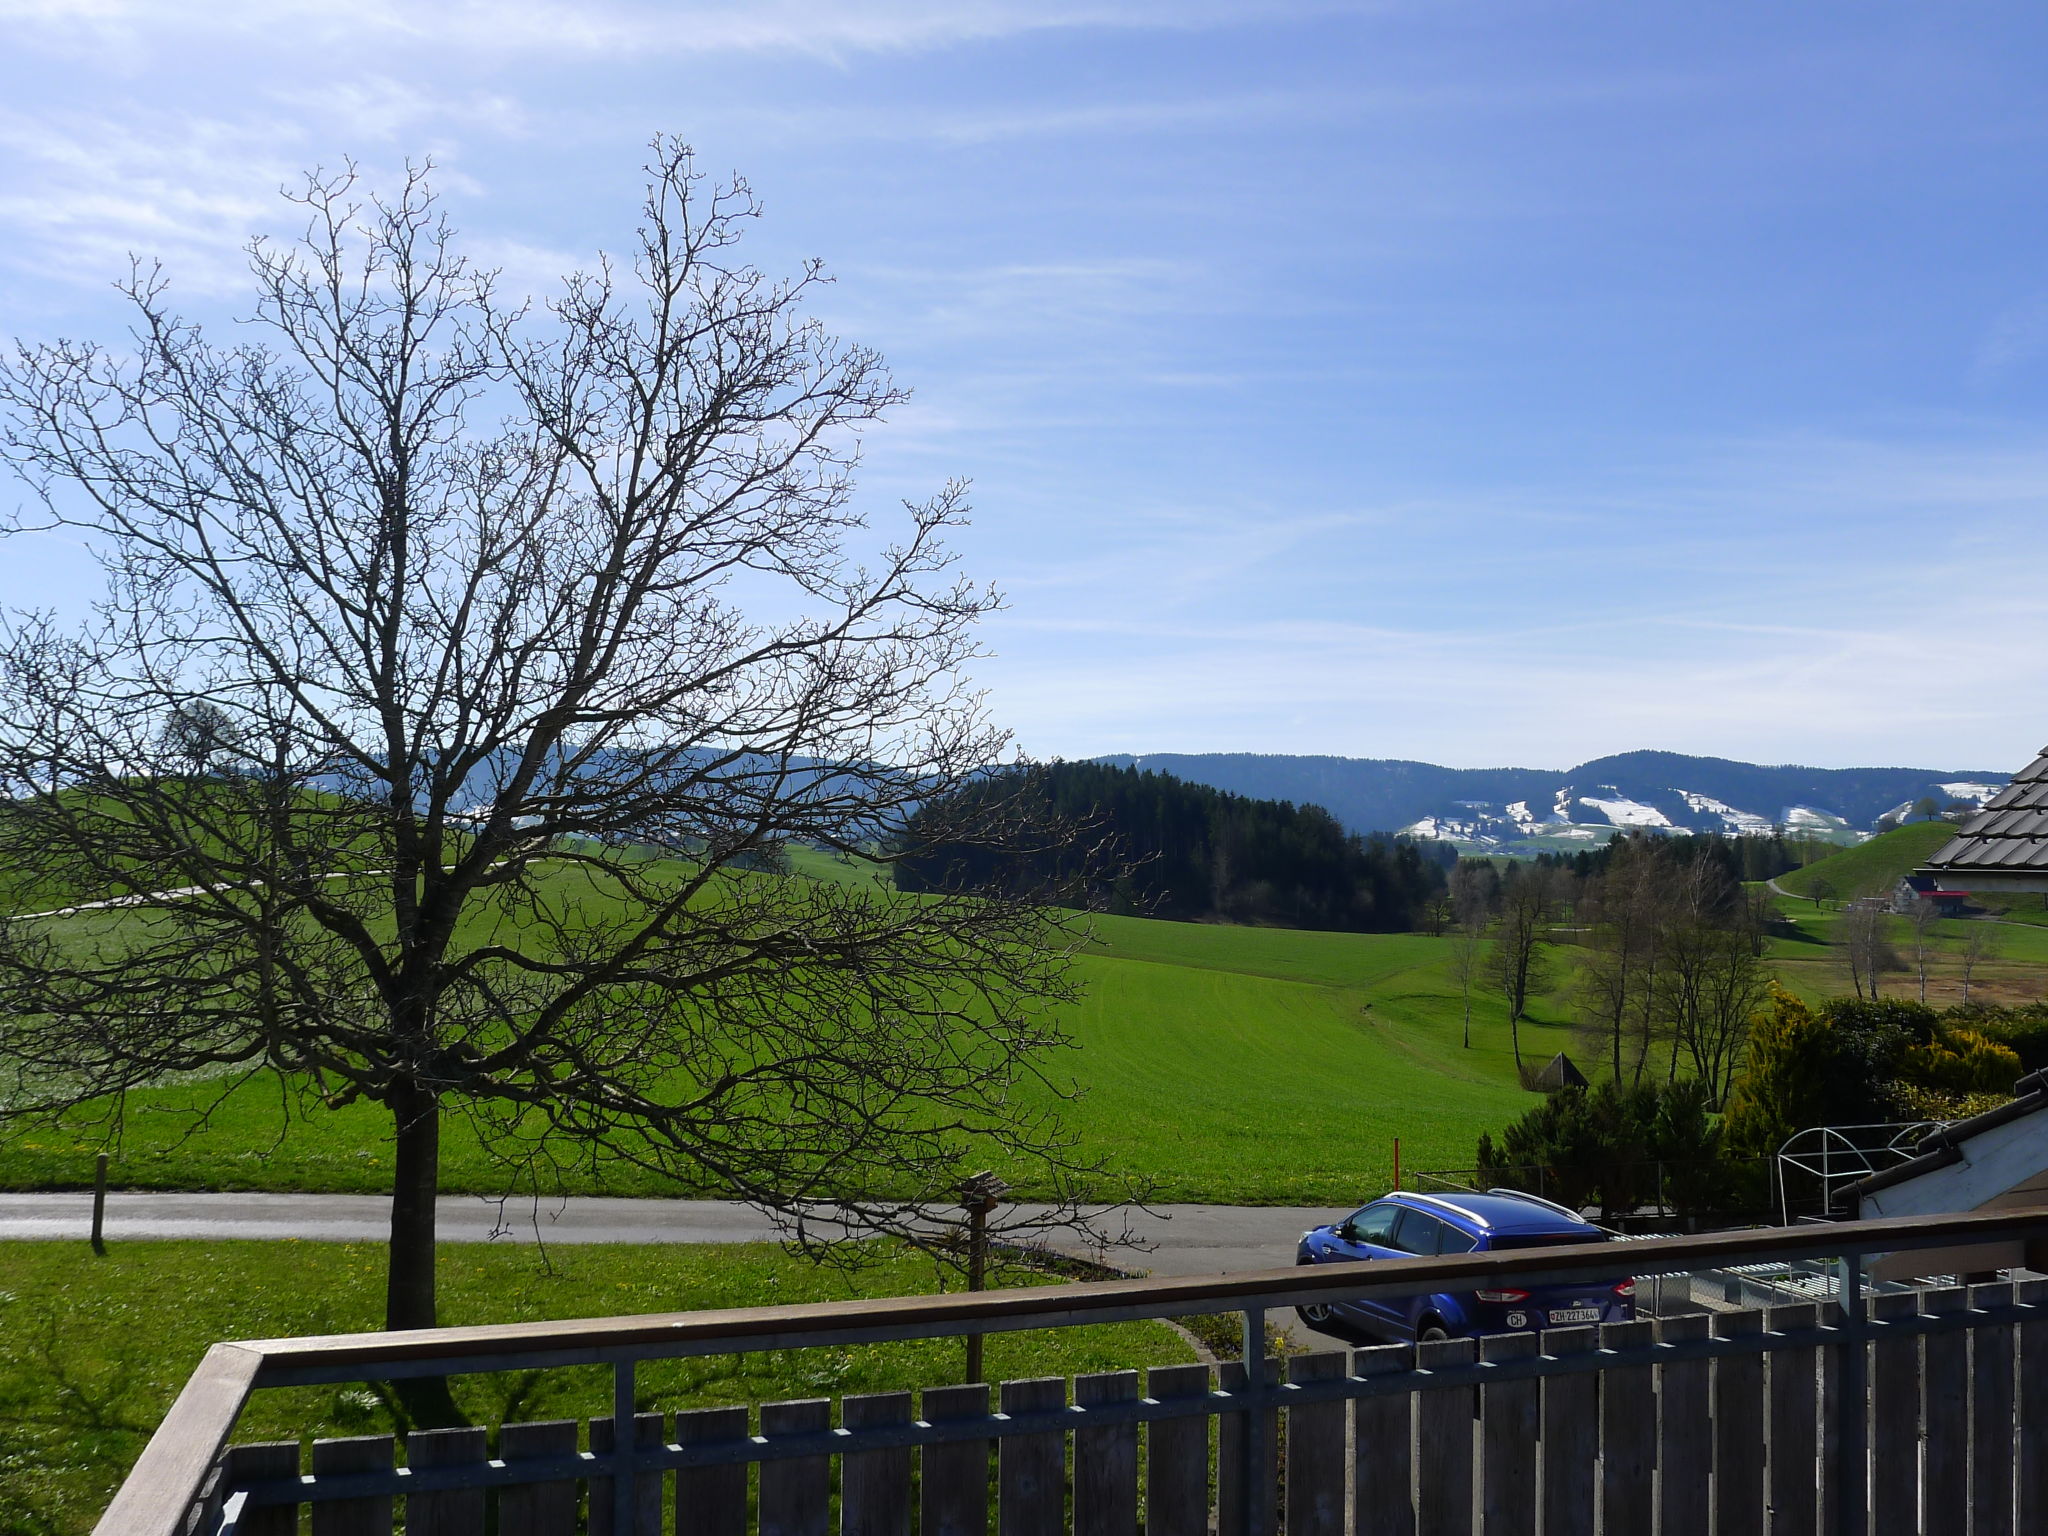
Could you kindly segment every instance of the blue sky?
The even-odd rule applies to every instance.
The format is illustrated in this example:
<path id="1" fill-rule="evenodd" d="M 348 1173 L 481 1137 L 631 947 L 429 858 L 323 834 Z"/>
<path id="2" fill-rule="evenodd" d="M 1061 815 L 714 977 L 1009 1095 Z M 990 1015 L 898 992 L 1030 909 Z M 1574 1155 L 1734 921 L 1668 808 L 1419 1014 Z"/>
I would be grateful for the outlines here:
<path id="1" fill-rule="evenodd" d="M 816 254 L 837 273 L 824 318 L 885 354 L 917 397 L 871 440 L 865 485 L 878 514 L 956 474 L 974 480 L 977 523 L 959 542 L 969 571 L 1007 590 L 978 676 L 1030 752 L 1269 750 L 1556 767 L 1635 746 L 1809 763 L 2014 768 L 2048 737 L 2048 8 L 2016 4 L 1241 3 L 1237 0 L 955 0 L 462 4 L 0 0 L 0 332 L 111 336 L 120 319 L 107 288 L 131 249 L 165 259 L 191 312 L 212 322 L 239 313 L 237 245 L 288 223 L 274 190 L 303 169 L 353 155 L 374 175 L 432 153 L 456 223 L 512 280 L 537 286 L 629 232 L 643 142 L 658 129 L 691 139 L 709 167 L 743 170 L 768 205 L 752 254 L 771 268 Z M 74 605 L 90 586 L 80 551 L 44 538 L 0 545 L 0 601 Z"/>

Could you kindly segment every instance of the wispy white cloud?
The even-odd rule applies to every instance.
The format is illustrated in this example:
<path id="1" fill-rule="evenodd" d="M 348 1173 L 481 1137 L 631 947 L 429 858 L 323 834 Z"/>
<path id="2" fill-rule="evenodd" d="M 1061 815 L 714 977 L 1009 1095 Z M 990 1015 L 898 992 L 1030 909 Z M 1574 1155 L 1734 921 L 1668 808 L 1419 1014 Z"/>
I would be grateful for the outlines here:
<path id="1" fill-rule="evenodd" d="M 0 115 L 0 141 L 12 166 L 0 188 L 0 222 L 9 264 L 46 278 L 102 284 L 124 272 L 130 254 L 164 258 L 182 286 L 202 292 L 223 292 L 237 286 L 244 268 L 237 251 L 252 230 L 275 219 L 278 188 L 299 171 L 284 154 L 302 143 L 300 128 L 285 118 L 249 119 L 236 123 L 181 117 L 36 117 L 10 111 Z"/>
<path id="2" fill-rule="evenodd" d="M 127 37 L 166 32 L 248 33 L 285 31 L 303 39 L 359 45 L 374 38 L 465 47 L 483 51 L 599 54 L 789 52 L 823 56 L 918 50 L 1042 31 L 1082 29 L 1190 30 L 1311 14 L 1379 9 L 1360 0 L 1183 0 L 1168 6 L 1145 0 L 722 0 L 674 4 L 571 3 L 567 0 L 457 0 L 426 6 L 403 0 L 221 0 L 198 9 L 181 0 L 0 0 L 0 18 L 50 33 Z"/>

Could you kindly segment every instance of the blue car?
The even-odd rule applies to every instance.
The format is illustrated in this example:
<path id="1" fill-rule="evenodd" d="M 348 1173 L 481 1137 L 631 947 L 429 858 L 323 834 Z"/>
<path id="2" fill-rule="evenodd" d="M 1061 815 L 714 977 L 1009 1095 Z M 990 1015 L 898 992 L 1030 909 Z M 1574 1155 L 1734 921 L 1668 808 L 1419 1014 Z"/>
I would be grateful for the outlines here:
<path id="1" fill-rule="evenodd" d="M 1397 1192 L 1366 1205 L 1344 1220 L 1305 1232 L 1298 1247 L 1297 1264 L 1331 1264 L 1417 1256 L 1543 1248 L 1607 1241 L 1609 1235 L 1562 1206 L 1514 1191 L 1494 1190 L 1481 1194 L 1425 1194 Z M 1561 1285 L 1382 1298 L 1301 1307 L 1298 1314 L 1309 1327 L 1341 1336 L 1354 1332 L 1399 1343 L 1631 1320 L 1635 1314 L 1633 1278 L 1582 1281 Z"/>

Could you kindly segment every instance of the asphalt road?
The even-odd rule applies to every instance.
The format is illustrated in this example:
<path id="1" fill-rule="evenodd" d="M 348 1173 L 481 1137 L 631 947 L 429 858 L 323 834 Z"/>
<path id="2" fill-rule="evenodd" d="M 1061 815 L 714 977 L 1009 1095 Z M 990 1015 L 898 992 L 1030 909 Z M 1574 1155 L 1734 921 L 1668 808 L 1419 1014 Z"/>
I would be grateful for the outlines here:
<path id="1" fill-rule="evenodd" d="M 444 1242 L 675 1243 L 774 1241 L 779 1235 L 767 1217 L 745 1205 L 726 1202 L 580 1197 L 563 1200 L 499 1202 L 448 1195 L 439 1199 L 439 1236 Z M 386 1235 L 389 1199 L 370 1195 L 114 1192 L 107 1197 L 107 1240 L 161 1238 L 379 1241 Z M 1101 1254 L 1116 1265 L 1173 1275 L 1233 1272 L 1291 1264 L 1296 1240 L 1305 1228 L 1343 1213 L 1332 1209 L 1195 1205 L 1171 1205 L 1114 1216 L 1111 1223 L 1127 1230 L 1134 1245 Z M 84 1239 L 90 1228 L 91 1194 L 67 1193 L 0 1194 L 0 1239 Z M 1083 1243 L 1054 1239 L 1053 1246 L 1093 1255 Z"/>
<path id="2" fill-rule="evenodd" d="M 474 1197 L 444 1196 L 438 1202 L 438 1235 L 443 1242 L 682 1243 L 777 1241 L 779 1233 L 762 1213 L 739 1203 L 581 1197 L 538 1203 L 528 1200 L 500 1204 Z M 109 1243 L 142 1239 L 297 1239 L 309 1241 L 382 1241 L 387 1234 L 389 1198 L 367 1195 L 117 1192 L 108 1196 L 105 1231 Z M 1049 1245 L 1126 1268 L 1164 1275 L 1220 1274 L 1292 1265 L 1297 1238 L 1307 1228 L 1344 1214 L 1343 1209 L 1169 1205 L 1114 1216 L 1109 1224 L 1126 1232 L 1131 1244 L 1100 1252 L 1077 1240 L 1048 1236 Z M 90 1230 L 91 1194 L 82 1192 L 0 1194 L 0 1240 L 86 1240 Z M 1330 1343 L 1306 1329 L 1288 1312 L 1273 1320 L 1304 1343 Z M 1015 1207 L 1027 1219 L 1043 1208 Z"/>

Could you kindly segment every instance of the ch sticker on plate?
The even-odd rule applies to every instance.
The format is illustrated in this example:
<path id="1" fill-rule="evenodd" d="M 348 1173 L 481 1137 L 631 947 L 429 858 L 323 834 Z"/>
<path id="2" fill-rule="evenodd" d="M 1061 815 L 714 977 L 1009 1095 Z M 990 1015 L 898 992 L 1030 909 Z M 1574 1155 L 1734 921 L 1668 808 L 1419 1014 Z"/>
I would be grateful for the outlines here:
<path id="1" fill-rule="evenodd" d="M 1596 1307 L 1585 1307 L 1550 1311 L 1548 1315 L 1549 1321 L 1553 1326 L 1558 1325 L 1599 1322 L 1602 1311 Z"/>

